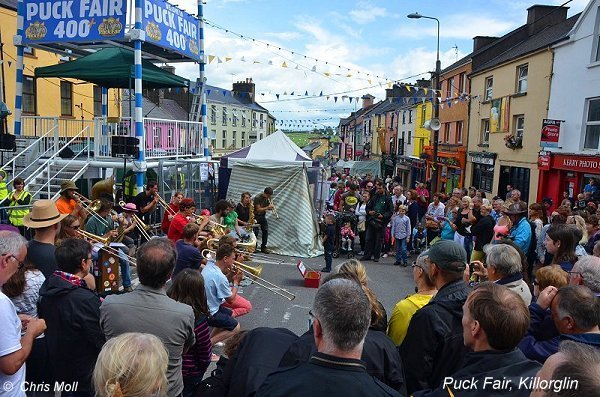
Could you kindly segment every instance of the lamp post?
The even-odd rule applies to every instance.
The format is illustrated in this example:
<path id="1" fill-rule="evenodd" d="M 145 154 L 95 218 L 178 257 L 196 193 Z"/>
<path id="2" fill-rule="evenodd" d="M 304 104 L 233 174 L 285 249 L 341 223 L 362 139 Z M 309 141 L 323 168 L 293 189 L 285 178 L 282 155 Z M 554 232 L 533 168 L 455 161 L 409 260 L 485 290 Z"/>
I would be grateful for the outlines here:
<path id="1" fill-rule="evenodd" d="M 439 118 L 439 103 L 437 99 L 437 95 L 441 90 L 441 84 L 440 80 L 441 70 L 441 64 L 439 55 L 440 25 L 439 19 L 435 18 L 436 17 L 425 16 L 418 13 L 412 13 L 406 16 L 412 19 L 422 19 L 420 18 L 435 20 L 437 23 L 437 50 L 436 55 L 435 82 L 434 86 L 436 91 L 433 103 L 433 118 Z M 439 129 L 437 130 L 433 130 L 433 157 L 432 164 L 431 187 L 431 192 L 437 192 L 438 174 L 437 159 L 438 161 L 438 151 Z"/>

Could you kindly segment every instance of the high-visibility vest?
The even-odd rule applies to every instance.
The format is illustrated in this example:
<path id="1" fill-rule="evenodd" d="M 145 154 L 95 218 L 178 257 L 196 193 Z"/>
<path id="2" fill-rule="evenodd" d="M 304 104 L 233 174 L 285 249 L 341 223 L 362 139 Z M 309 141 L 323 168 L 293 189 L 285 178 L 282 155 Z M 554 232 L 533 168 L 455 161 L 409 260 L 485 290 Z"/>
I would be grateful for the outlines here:
<path id="1" fill-rule="evenodd" d="M 9 219 L 10 223 L 14 226 L 23 226 L 23 218 L 30 212 L 30 208 L 21 208 L 17 209 L 8 209 L 9 215 Z M 30 193 L 24 190 L 21 193 L 18 198 L 18 200 L 22 200 L 28 196 L 31 196 Z M 9 207 L 14 206 L 20 205 L 15 201 L 11 200 Z M 12 195 L 11 198 L 12 200 Z"/>
<path id="2" fill-rule="evenodd" d="M 2 177 L 2 181 L 0 181 L 0 201 L 4 200 L 8 195 L 8 190 L 6 182 L 7 176 L 7 172 L 1 169 L 0 170 L 0 176 Z"/>

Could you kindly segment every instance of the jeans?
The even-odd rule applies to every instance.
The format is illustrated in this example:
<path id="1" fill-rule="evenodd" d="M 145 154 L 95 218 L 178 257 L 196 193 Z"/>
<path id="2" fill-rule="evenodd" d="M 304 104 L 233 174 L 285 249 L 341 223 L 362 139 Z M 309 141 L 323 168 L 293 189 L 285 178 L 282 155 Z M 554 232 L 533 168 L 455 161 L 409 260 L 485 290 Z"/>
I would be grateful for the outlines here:
<path id="1" fill-rule="evenodd" d="M 268 237 L 268 223 L 266 217 L 264 217 L 260 216 L 255 218 L 257 223 L 260 225 L 261 235 L 261 250 L 262 250 L 266 249 L 267 245 Z"/>
<path id="2" fill-rule="evenodd" d="M 467 254 L 467 258 L 470 258 L 472 249 L 473 249 L 473 239 L 472 235 L 469 234 L 464 237 L 464 247 Z"/>
<path id="3" fill-rule="evenodd" d="M 381 227 L 377 228 L 369 225 L 366 231 L 366 244 L 364 252 L 364 257 L 369 259 L 372 255 L 374 259 L 379 259 L 381 253 L 381 249 L 383 240 L 383 236 L 385 228 Z"/>
<path id="4" fill-rule="evenodd" d="M 407 254 L 407 245 L 406 238 L 401 238 L 403 239 L 397 239 L 395 240 L 396 248 L 396 261 L 397 263 L 401 262 L 403 263 L 407 263 L 408 259 Z"/>
<path id="5" fill-rule="evenodd" d="M 331 270 L 332 266 L 332 258 L 333 248 L 331 247 L 325 247 L 324 253 L 325 261 L 325 267 L 327 270 Z"/>
<path id="6" fill-rule="evenodd" d="M 366 247 L 366 230 L 364 231 L 359 231 L 358 234 L 360 242 L 361 250 L 362 251 L 364 251 Z"/>

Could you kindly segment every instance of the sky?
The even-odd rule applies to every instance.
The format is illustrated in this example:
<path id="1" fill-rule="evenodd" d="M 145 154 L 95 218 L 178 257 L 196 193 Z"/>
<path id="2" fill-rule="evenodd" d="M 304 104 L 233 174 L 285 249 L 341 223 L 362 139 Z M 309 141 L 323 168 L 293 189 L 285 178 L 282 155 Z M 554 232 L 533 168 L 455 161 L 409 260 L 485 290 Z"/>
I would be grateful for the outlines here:
<path id="1" fill-rule="evenodd" d="M 251 78 L 256 86 L 256 100 L 265 107 L 279 120 L 291 124 L 321 127 L 338 125 L 340 117 L 346 117 L 361 105 L 354 99 L 370 92 L 378 101 L 385 97 L 385 90 L 390 82 L 414 83 L 417 78 L 430 78 L 429 72 L 435 69 L 437 33 L 436 20 L 406 18 L 407 14 L 415 12 L 440 19 L 440 58 L 443 69 L 471 52 L 473 36 L 501 36 L 526 23 L 527 8 L 534 4 L 563 5 L 567 0 L 547 0 L 542 2 L 515 0 L 315 0 L 206 0 L 204 15 L 207 21 L 205 52 L 209 57 L 206 69 L 208 84 L 231 90 L 231 83 Z M 176 73 L 194 80 L 199 76 L 198 64 L 176 64 Z M 193 14 L 197 13 L 197 3 L 193 0 L 168 0 Z M 573 0 L 567 3 L 570 17 L 585 8 L 588 0 Z"/>

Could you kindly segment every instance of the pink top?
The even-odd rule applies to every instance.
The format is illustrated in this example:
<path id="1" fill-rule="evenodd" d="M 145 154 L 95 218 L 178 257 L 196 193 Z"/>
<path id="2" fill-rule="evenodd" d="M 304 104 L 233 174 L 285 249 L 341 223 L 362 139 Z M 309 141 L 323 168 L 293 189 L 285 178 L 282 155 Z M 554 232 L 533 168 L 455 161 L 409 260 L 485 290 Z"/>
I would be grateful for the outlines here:
<path id="1" fill-rule="evenodd" d="M 349 227 L 344 226 L 344 227 L 341 228 L 341 236 L 345 238 L 355 238 L 355 235 L 352 229 Z"/>
<path id="2" fill-rule="evenodd" d="M 495 225 L 493 229 L 494 231 L 494 240 L 496 241 L 500 240 L 504 237 L 509 235 L 510 230 L 508 226 L 509 225 Z"/>

